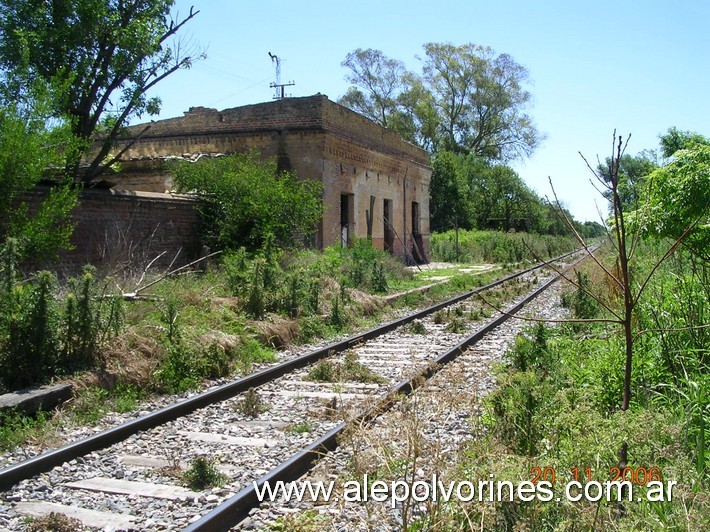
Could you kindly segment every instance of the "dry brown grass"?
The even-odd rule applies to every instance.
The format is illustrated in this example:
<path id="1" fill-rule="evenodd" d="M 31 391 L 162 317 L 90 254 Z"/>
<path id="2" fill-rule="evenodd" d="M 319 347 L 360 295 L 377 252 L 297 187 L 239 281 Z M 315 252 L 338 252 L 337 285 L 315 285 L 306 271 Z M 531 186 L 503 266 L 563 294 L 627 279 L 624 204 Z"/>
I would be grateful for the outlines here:
<path id="1" fill-rule="evenodd" d="M 361 310 L 363 315 L 368 316 L 374 315 L 378 311 L 386 305 L 386 301 L 380 296 L 371 295 L 356 289 L 348 289 L 347 291 L 351 301 L 357 305 Z"/>
<path id="2" fill-rule="evenodd" d="M 251 322 L 251 324 L 258 332 L 258 340 L 263 344 L 274 348 L 278 348 L 290 345 L 299 334 L 299 328 L 298 321 L 277 315 L 270 315 L 267 321 Z"/>
<path id="3" fill-rule="evenodd" d="M 143 335 L 133 329 L 129 329 L 123 334 L 114 339 L 103 351 L 103 367 L 96 371 L 88 374 L 83 377 L 89 380 L 89 384 L 111 389 L 119 382 L 135 386 L 143 390 L 150 386 L 153 373 L 163 355 L 163 347 L 154 339 Z"/>

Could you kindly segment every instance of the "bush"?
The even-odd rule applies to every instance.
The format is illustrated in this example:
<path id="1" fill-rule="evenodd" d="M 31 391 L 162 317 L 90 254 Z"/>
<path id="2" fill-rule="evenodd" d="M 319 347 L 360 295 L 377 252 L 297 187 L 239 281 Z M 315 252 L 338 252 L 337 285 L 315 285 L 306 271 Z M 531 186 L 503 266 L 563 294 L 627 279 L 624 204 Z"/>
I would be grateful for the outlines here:
<path id="1" fill-rule="evenodd" d="M 246 154 L 236 154 L 226 157 L 204 158 L 196 163 L 178 162 L 172 168 L 176 185 L 180 191 L 195 192 L 205 201 L 201 210 L 204 236 L 210 246 L 219 249 L 233 249 L 243 246 L 250 250 L 262 248 L 269 235 L 273 235 L 275 241 L 285 247 L 293 246 L 295 234 L 306 238 L 313 233 L 322 215 L 321 183 L 309 179 L 299 180 L 294 173 L 277 171 L 277 164 L 275 158 L 262 162 L 257 152 Z"/>

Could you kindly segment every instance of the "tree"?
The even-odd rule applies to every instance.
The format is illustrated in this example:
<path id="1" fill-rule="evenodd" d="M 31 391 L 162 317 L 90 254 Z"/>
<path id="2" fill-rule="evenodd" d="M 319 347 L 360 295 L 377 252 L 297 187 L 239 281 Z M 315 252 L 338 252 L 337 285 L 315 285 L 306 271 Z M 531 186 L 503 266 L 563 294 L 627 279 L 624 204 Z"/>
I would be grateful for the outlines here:
<path id="1" fill-rule="evenodd" d="M 674 152 L 674 160 L 665 167 L 657 169 L 649 176 L 648 205 L 635 214 L 638 221 L 648 220 L 645 225 L 647 232 L 655 236 L 679 239 L 685 236 L 683 243 L 690 251 L 706 260 L 710 260 L 710 144 L 693 143 L 689 149 L 682 149 Z M 692 225 L 690 231 L 686 230 Z"/>
<path id="2" fill-rule="evenodd" d="M 71 136 L 66 128 L 47 128 L 47 115 L 46 92 L 32 88 L 33 98 L 25 105 L 21 106 L 0 98 L 0 244 L 4 245 L 9 238 L 16 241 L 15 249 L 20 259 L 30 258 L 35 262 L 54 258 L 58 249 L 68 247 L 73 227 L 69 220 L 69 213 L 76 204 L 77 191 L 64 182 L 50 190 L 47 198 L 38 205 L 36 209 L 32 209 L 22 194 L 33 189 L 44 179 L 46 169 L 58 163 L 61 157 L 59 146 L 71 146 Z"/>
<path id="3" fill-rule="evenodd" d="M 470 44 L 455 46 L 451 44 L 428 43 L 424 45 L 426 57 L 423 66 L 423 81 L 433 95 L 438 115 L 438 130 L 443 148 L 462 153 L 469 153 L 492 160 L 505 161 L 530 155 L 542 138 L 529 117 L 523 111 L 530 99 L 530 94 L 522 88 L 528 77 L 528 71 L 506 54 L 496 55 L 491 48 Z"/>
<path id="4" fill-rule="evenodd" d="M 594 175 L 612 203 L 610 224 L 607 235 L 613 248 L 614 265 L 610 268 L 604 265 L 591 251 L 572 223 L 566 218 L 568 226 L 589 256 L 604 273 L 616 296 L 616 301 L 607 302 L 579 283 L 572 282 L 578 288 L 597 301 L 608 313 L 610 317 L 589 319 L 580 321 L 597 321 L 617 324 L 623 332 L 624 342 L 624 363 L 623 388 L 620 411 L 628 411 L 632 396 L 632 375 L 636 339 L 642 331 L 638 331 L 638 312 L 640 301 L 652 278 L 661 264 L 670 257 L 701 219 L 707 216 L 708 208 L 707 197 L 700 199 L 699 208 L 692 208 L 682 213 L 677 222 L 677 230 L 673 231 L 673 239 L 661 257 L 654 260 L 649 270 L 640 275 L 637 255 L 639 241 L 648 223 L 654 224 L 653 217 L 640 216 L 633 224 L 629 224 L 619 191 L 621 167 L 628 141 L 624 142 L 621 136 L 617 136 L 615 130 L 613 140 L 614 151 L 607 161 L 607 169 L 603 173 L 593 170 L 585 158 L 586 165 Z M 707 190 L 710 148 L 705 156 L 701 156 L 701 166 L 706 168 L 697 172 L 697 160 L 690 165 L 689 177 Z M 624 440 L 619 451 L 619 467 L 622 472 L 628 463 L 628 445 Z M 689 204 L 683 198 L 680 203 L 685 208 Z"/>
<path id="5" fill-rule="evenodd" d="M 400 61 L 389 59 L 379 50 L 357 50 L 348 55 L 342 65 L 353 71 L 346 79 L 354 84 L 340 102 L 381 124 L 396 130 L 406 139 L 434 152 L 443 151 L 474 155 L 501 162 L 530 155 L 543 138 L 524 111 L 530 100 L 530 94 L 523 88 L 528 78 L 528 71 L 506 54 L 497 55 L 491 48 L 470 44 L 458 46 L 447 43 L 428 43 L 424 45 L 425 55 L 421 76 L 408 72 Z"/>
<path id="6" fill-rule="evenodd" d="M 694 145 L 699 144 L 710 145 L 710 140 L 702 135 L 692 132 L 678 130 L 675 126 L 668 129 L 667 133 L 659 136 L 661 147 L 661 152 L 664 158 L 670 158 L 679 150 L 692 147 Z"/>
<path id="7" fill-rule="evenodd" d="M 315 231 L 316 226 L 322 215 L 322 183 L 311 180 L 298 180 L 294 174 L 288 172 L 278 173 L 276 159 L 260 162 L 257 152 L 208 159 L 204 158 L 195 163 L 181 161 L 172 168 L 179 191 L 196 192 L 204 201 L 202 216 L 207 242 L 219 249 L 245 247 L 251 249 L 259 249 L 271 234 L 283 246 L 292 246 L 294 236 L 307 236 Z"/>
<path id="8" fill-rule="evenodd" d="M 457 155 L 450 152 L 442 151 L 433 158 L 430 191 L 430 226 L 432 231 L 445 231 L 456 227 L 469 228 L 469 214 L 468 189 L 463 175 L 461 162 Z"/>
<path id="9" fill-rule="evenodd" d="M 157 114 L 160 107 L 160 98 L 148 98 L 147 92 L 177 69 L 190 67 L 193 59 L 179 40 L 169 45 L 170 41 L 186 23 L 198 13 L 192 10 L 185 18 L 171 18 L 170 12 L 175 0 L 0 0 L 3 16 L 0 20 L 0 66 L 3 70 L 5 85 L 15 85 L 18 96 L 22 96 L 22 88 L 39 80 L 56 87 L 54 107 L 56 117 L 68 121 L 74 136 L 82 141 L 80 150 L 68 150 L 66 166 L 70 174 L 77 178 L 82 155 L 90 152 L 88 166 L 81 176 L 84 182 L 90 182 L 100 170 L 113 164 L 121 154 L 110 155 L 113 142 L 131 117 Z"/>
<path id="10" fill-rule="evenodd" d="M 647 176 L 658 167 L 656 154 L 652 151 L 645 150 L 635 156 L 624 154 L 619 163 L 619 181 L 617 189 L 622 208 L 626 211 L 638 209 L 647 181 Z M 611 159 L 607 158 L 605 163 L 597 165 L 597 174 L 606 181 L 610 181 L 609 169 L 611 165 Z M 610 190 L 604 190 L 604 196 L 609 202 L 609 208 L 614 208 Z"/>
<path id="11" fill-rule="evenodd" d="M 359 48 L 353 52 L 349 53 L 341 65 L 350 69 L 351 73 L 346 76 L 346 80 L 353 84 L 344 96 L 339 99 L 340 103 L 364 115 L 384 127 L 388 127 L 388 121 L 391 115 L 397 111 L 397 97 L 402 90 L 406 72 L 404 65 L 401 61 L 388 58 L 379 50 Z"/>

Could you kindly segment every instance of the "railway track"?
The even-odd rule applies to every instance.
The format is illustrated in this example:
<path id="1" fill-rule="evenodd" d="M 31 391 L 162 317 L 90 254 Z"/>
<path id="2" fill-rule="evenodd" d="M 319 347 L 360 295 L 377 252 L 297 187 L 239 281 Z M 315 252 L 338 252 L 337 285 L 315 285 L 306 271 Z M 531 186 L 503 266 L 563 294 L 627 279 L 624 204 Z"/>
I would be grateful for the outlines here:
<path id="1" fill-rule="evenodd" d="M 483 315 L 481 303 L 472 301 L 477 293 L 513 284 L 527 294 L 507 310 L 512 314 L 548 287 L 557 277 L 536 272 L 549 263 L 543 263 L 442 303 L 256 373 L 100 433 L 0 470 L 0 489 L 6 490 L 0 499 L 0 528 L 20 529 L 24 516 L 45 514 L 52 511 L 73 516 L 92 527 L 120 529 L 170 529 L 211 530 L 226 529 L 241 521 L 258 502 L 251 481 L 293 480 L 303 474 L 324 451 L 333 449 L 348 420 L 362 421 L 373 418 L 394 402 L 397 394 L 410 392 L 416 385 L 508 318 L 504 314 L 493 319 L 469 320 Z M 229 480 L 225 487 L 195 492 L 182 487 L 175 473 L 202 456 L 216 461 Z M 315 379 L 313 370 L 321 360 L 321 374 L 350 364 L 369 377 L 360 382 L 346 378 Z M 571 253 L 553 260 L 571 259 Z"/>

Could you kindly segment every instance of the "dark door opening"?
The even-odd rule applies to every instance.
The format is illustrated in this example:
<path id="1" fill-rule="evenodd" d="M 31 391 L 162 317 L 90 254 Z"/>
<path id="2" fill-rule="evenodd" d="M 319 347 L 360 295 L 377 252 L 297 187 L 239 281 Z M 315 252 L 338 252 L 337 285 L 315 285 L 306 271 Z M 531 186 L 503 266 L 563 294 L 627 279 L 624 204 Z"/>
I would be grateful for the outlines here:
<path id="1" fill-rule="evenodd" d="M 351 242 L 352 234 L 351 234 L 353 222 L 353 195 L 349 194 L 341 194 L 340 216 L 341 236 L 341 247 L 347 247 Z"/>
<path id="2" fill-rule="evenodd" d="M 384 234 L 384 250 L 393 253 L 394 251 L 394 232 L 392 224 L 392 200 L 384 199 L 383 202 L 383 212 Z"/>
<path id="3" fill-rule="evenodd" d="M 420 227 L 420 206 L 418 202 L 411 202 L 411 216 L 412 248 L 412 256 L 417 263 L 421 263 L 428 262 L 423 252 L 423 240 Z"/>

